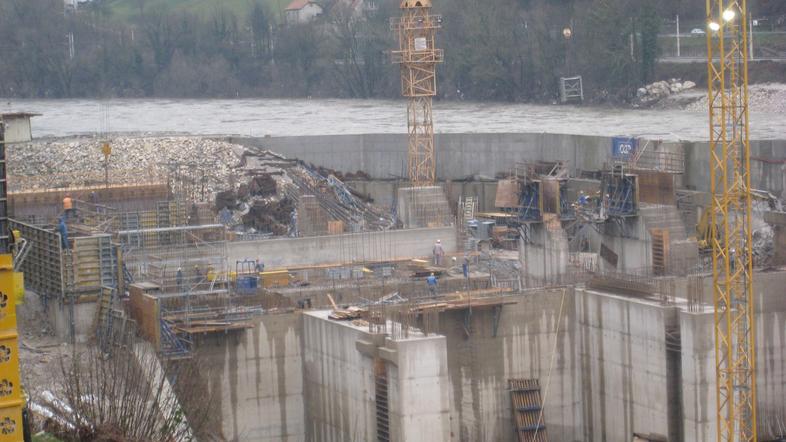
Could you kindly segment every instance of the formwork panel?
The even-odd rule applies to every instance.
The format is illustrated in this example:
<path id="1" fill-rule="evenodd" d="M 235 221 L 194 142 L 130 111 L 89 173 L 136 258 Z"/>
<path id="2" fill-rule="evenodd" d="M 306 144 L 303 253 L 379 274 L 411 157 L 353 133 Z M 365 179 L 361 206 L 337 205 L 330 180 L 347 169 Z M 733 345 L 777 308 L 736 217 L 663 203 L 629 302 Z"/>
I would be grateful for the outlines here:
<path id="1" fill-rule="evenodd" d="M 21 235 L 28 243 L 29 251 L 19 270 L 24 273 L 25 286 L 45 297 L 62 297 L 64 293 L 64 287 L 62 253 L 60 235 L 54 231 L 40 228 L 11 219 L 10 224 L 11 228 L 20 231 Z"/>

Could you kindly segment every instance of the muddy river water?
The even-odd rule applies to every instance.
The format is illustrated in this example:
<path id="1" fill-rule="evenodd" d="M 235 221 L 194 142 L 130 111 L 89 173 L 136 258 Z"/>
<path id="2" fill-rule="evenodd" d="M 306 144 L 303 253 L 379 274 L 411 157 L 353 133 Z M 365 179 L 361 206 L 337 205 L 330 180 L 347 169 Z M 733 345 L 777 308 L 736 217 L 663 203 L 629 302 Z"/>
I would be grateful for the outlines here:
<path id="1" fill-rule="evenodd" d="M 234 99 L 198 100 L 176 99 L 50 100 L 21 100 L 1 99 L 0 112 L 24 111 L 42 113 L 32 121 L 35 137 L 66 136 L 98 132 L 135 133 L 145 134 L 174 133 L 206 135 L 282 136 L 375 133 L 406 133 L 406 106 L 404 101 L 390 100 L 274 99 Z M 446 133 L 466 133 L 543 132 L 594 135 L 629 135 L 664 139 L 703 140 L 708 138 L 707 113 L 694 110 L 642 110 L 576 106 L 457 102 L 436 102 L 434 106 L 435 131 Z M 786 115 L 753 112 L 751 116 L 751 139 L 786 139 Z"/>

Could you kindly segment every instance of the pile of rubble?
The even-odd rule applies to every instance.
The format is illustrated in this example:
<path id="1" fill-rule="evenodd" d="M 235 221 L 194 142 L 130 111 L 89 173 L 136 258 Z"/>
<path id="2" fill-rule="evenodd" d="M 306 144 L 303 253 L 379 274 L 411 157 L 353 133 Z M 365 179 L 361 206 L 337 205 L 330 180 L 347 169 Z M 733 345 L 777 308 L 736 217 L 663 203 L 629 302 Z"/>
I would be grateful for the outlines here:
<path id="1" fill-rule="evenodd" d="M 762 112 L 780 114 L 786 112 L 786 84 L 770 83 L 764 84 L 749 85 L 749 98 L 750 110 L 754 112 Z M 685 110 L 705 112 L 707 111 L 708 100 L 705 95 L 698 100 L 685 106 Z"/>
<path id="2" fill-rule="evenodd" d="M 329 171 L 315 168 L 297 160 L 289 159 L 269 151 L 258 150 L 244 152 L 241 163 L 245 177 L 241 183 L 216 195 L 215 209 L 219 214 L 219 220 L 238 233 L 301 236 L 312 234 L 329 234 L 375 230 L 385 230 L 396 226 L 396 220 L 392 215 L 370 203 L 366 197 L 355 192 Z M 307 233 L 303 228 L 304 222 L 310 226 Z"/>
<path id="3" fill-rule="evenodd" d="M 655 103 L 667 97 L 692 89 L 696 87 L 696 83 L 689 81 L 682 81 L 681 79 L 673 78 L 668 81 L 658 81 L 640 88 L 637 91 L 637 104 L 646 105 Z"/>
<path id="4" fill-rule="evenodd" d="M 226 188 L 229 176 L 238 165 L 237 146 L 224 142 L 206 138 L 192 137 L 168 137 L 164 138 L 115 138 L 109 141 L 111 152 L 109 159 L 109 182 L 113 184 L 124 184 L 167 181 L 175 171 L 187 171 L 190 176 L 197 177 L 211 194 Z M 37 142 L 9 149 L 8 160 L 10 190 L 30 190 L 100 185 L 105 182 L 105 160 L 102 151 L 103 141 L 95 138 L 83 138 L 75 140 L 53 140 Z"/>

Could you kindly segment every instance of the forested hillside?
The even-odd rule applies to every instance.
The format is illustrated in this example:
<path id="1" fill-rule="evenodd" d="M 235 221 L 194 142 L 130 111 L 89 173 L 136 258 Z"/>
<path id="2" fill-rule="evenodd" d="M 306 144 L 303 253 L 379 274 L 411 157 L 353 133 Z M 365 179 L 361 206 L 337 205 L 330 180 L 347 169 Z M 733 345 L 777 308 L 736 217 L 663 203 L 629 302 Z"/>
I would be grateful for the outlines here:
<path id="1" fill-rule="evenodd" d="M 285 25 L 283 10 L 289 1 L 253 0 L 218 2 L 206 0 L 96 0 L 77 11 L 64 11 L 63 0 L 4 0 L 0 2 L 0 95 L 8 97 L 306 97 L 393 97 L 399 95 L 398 69 L 390 64 L 386 51 L 397 43 L 388 26 L 389 18 L 399 14 L 398 0 L 376 0 L 375 8 L 353 9 L 348 0 L 321 1 L 325 13 L 310 23 Z M 439 67 L 440 96 L 450 99 L 517 101 L 551 101 L 556 95 L 559 76 L 582 75 L 592 101 L 626 101 L 642 83 L 652 80 L 659 48 L 657 37 L 667 20 L 679 13 L 686 22 L 702 22 L 704 1 L 688 0 L 435 0 L 434 13 L 444 16 L 439 42 L 446 52 L 445 63 Z M 757 14 L 775 17 L 786 15 L 786 1 L 760 0 L 752 5 Z"/>

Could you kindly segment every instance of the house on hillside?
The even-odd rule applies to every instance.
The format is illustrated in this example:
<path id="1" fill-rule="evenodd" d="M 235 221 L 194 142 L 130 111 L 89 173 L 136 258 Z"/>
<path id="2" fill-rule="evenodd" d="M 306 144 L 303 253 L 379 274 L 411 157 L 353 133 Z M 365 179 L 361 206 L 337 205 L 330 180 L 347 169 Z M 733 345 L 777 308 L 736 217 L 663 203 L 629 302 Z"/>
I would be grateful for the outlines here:
<path id="1" fill-rule="evenodd" d="M 286 18 L 286 22 L 289 24 L 307 23 L 312 21 L 323 13 L 323 8 L 317 2 L 309 0 L 294 0 L 285 8 Z"/>

